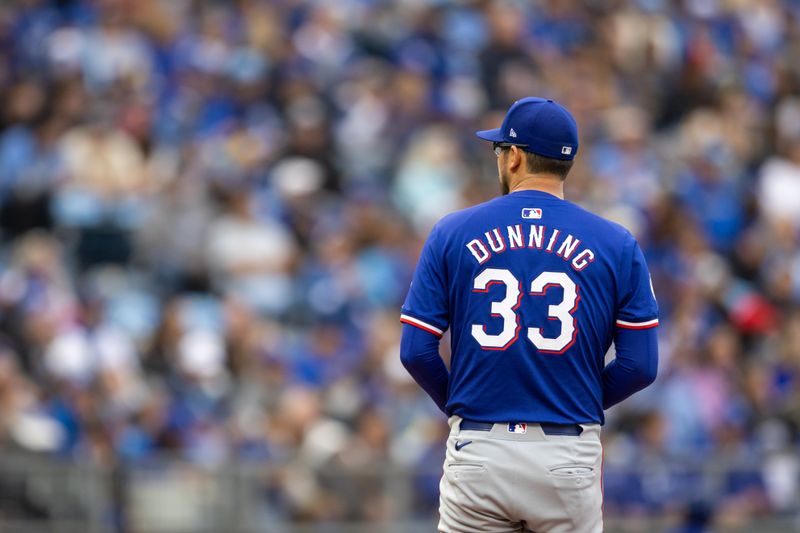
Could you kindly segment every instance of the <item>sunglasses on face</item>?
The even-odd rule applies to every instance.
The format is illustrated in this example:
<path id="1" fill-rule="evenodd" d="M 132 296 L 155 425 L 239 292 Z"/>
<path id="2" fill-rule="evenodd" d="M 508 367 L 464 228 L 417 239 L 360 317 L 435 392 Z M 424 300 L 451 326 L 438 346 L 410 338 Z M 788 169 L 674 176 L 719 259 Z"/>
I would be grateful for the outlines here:
<path id="1" fill-rule="evenodd" d="M 492 144 L 494 153 L 498 157 L 503 150 L 512 146 L 517 146 L 522 148 L 528 145 L 502 142 L 493 142 Z"/>

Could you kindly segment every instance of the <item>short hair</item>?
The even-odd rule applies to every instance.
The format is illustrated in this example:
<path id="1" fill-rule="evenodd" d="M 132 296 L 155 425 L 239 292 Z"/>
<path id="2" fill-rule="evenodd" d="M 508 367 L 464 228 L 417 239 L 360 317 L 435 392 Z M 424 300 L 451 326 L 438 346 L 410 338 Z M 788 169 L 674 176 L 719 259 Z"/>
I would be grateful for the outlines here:
<path id="1" fill-rule="evenodd" d="M 525 151 L 527 162 L 527 171 L 531 173 L 540 173 L 553 174 L 565 180 L 573 164 L 573 160 L 562 160 L 547 157 Z"/>

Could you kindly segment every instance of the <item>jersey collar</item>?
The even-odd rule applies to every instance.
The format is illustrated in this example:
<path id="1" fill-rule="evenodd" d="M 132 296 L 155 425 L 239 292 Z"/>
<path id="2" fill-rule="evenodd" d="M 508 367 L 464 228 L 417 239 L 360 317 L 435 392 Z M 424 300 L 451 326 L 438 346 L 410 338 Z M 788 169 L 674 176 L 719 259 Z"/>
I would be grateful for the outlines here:
<path id="1" fill-rule="evenodd" d="M 565 200 L 550 193 L 544 191 L 531 189 L 524 189 L 526 190 L 515 191 L 506 196 L 521 197 L 525 197 L 546 198 L 561 201 Z"/>

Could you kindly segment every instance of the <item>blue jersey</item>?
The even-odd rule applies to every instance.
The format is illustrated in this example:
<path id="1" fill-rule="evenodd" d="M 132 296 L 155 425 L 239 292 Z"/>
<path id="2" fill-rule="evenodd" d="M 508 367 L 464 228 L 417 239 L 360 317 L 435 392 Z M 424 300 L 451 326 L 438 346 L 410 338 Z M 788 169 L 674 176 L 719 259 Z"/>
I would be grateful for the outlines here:
<path id="1" fill-rule="evenodd" d="M 637 242 L 627 230 L 562 199 L 540 191 L 519 191 L 446 216 L 433 228 L 423 248 L 400 320 L 440 336 L 449 328 L 451 335 L 452 356 L 446 414 L 484 422 L 604 423 L 601 378 L 605 356 L 613 340 L 615 328 L 643 329 L 658 326 L 658 310 L 645 260 Z"/>

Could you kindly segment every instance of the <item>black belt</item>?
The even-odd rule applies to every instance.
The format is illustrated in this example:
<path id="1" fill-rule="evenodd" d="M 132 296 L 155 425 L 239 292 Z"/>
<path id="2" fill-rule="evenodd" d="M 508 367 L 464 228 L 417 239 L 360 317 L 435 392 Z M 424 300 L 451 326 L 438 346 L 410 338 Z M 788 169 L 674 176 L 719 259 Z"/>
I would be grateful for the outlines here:
<path id="1" fill-rule="evenodd" d="M 537 423 L 541 428 L 545 435 L 556 435 L 577 436 L 581 435 L 583 428 L 578 424 L 539 423 Z M 486 431 L 491 431 L 495 423 L 489 423 L 470 420 L 463 418 L 459 426 L 461 430 Z"/>

